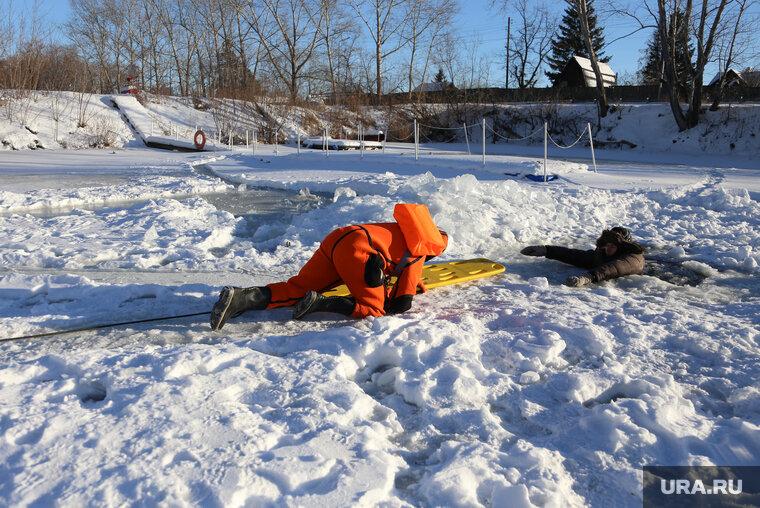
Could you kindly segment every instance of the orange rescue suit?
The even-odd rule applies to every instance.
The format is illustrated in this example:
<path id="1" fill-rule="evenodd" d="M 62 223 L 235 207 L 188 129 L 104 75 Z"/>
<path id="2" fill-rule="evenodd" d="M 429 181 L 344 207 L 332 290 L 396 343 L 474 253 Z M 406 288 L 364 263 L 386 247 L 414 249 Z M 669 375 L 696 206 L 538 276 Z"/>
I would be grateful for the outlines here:
<path id="1" fill-rule="evenodd" d="M 322 242 L 318 250 L 302 268 L 298 274 L 287 281 L 268 285 L 272 295 L 268 308 L 293 305 L 310 290 L 321 292 L 345 283 L 356 301 L 352 317 L 380 316 L 408 309 L 419 285 L 423 288 L 421 278 L 425 256 L 409 257 L 394 286 L 389 288 L 381 282 L 368 282 L 367 273 L 374 267 L 387 277 L 394 273 L 398 264 L 402 264 L 408 251 L 405 240 L 398 223 L 377 223 L 342 227 L 331 232 Z"/>

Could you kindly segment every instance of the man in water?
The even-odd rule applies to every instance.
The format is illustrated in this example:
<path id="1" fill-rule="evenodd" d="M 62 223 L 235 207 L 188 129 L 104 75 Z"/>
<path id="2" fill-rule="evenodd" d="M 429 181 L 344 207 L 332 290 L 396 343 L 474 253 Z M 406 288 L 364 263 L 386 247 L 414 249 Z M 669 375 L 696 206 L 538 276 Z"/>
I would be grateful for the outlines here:
<path id="1" fill-rule="evenodd" d="M 620 226 L 604 231 L 596 241 L 596 249 L 590 250 L 582 250 L 550 245 L 540 245 L 528 246 L 521 250 L 521 254 L 531 256 L 542 256 L 589 270 L 582 275 L 568 277 L 564 283 L 569 286 L 576 287 L 633 274 L 642 274 L 644 266 L 644 247 L 633 240 L 629 230 Z"/>

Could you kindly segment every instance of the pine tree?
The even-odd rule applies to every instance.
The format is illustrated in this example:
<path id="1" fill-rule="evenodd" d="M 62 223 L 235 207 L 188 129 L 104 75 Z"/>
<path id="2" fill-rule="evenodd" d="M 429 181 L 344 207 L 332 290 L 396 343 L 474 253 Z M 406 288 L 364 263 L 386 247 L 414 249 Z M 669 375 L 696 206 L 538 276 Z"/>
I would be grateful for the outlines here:
<path id="1" fill-rule="evenodd" d="M 679 28 L 675 43 L 677 55 L 676 61 L 678 80 L 681 87 L 687 86 L 691 81 L 690 66 L 694 50 L 689 40 L 688 27 L 683 21 L 683 13 L 679 9 L 673 18 Z M 659 31 L 655 28 L 652 39 L 648 44 L 642 67 L 638 72 L 640 83 L 646 85 L 656 85 L 660 84 L 662 69 L 661 41 Z M 668 32 L 672 35 L 673 25 L 672 19 L 668 27 Z"/>
<path id="2" fill-rule="evenodd" d="M 575 55 L 590 58 L 582 35 L 580 22 L 575 2 L 571 0 L 564 0 L 567 5 L 560 25 L 558 35 L 552 40 L 552 54 L 547 59 L 551 72 L 546 72 L 547 77 L 551 80 L 552 84 L 556 85 L 562 71 L 569 60 Z M 589 29 L 593 43 L 593 48 L 599 62 L 608 62 L 610 57 L 604 55 L 603 50 L 605 44 L 602 26 L 597 26 L 597 18 L 593 6 L 593 2 L 589 0 L 587 4 L 589 17 Z"/>
<path id="3" fill-rule="evenodd" d="M 439 68 L 437 73 L 434 78 L 434 82 L 439 83 L 443 83 L 447 80 L 446 79 L 443 69 Z"/>
<path id="4" fill-rule="evenodd" d="M 659 32 L 655 27 L 653 34 L 652 40 L 648 43 L 644 57 L 642 59 L 643 64 L 638 73 L 638 80 L 641 85 L 658 85 L 661 80 L 662 69 L 661 46 Z"/>

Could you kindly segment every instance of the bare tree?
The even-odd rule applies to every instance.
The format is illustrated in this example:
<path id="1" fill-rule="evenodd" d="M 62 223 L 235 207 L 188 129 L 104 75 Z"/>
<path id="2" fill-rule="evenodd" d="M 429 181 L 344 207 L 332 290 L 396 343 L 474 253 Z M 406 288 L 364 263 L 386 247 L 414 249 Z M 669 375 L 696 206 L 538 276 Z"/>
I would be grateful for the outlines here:
<path id="1" fill-rule="evenodd" d="M 191 82 L 195 76 L 194 70 L 197 66 L 199 38 L 202 29 L 200 12 L 197 5 L 191 0 L 144 0 L 149 2 L 165 35 L 169 57 L 173 65 L 169 67 L 173 72 L 166 78 L 169 85 L 173 85 L 173 77 L 176 76 L 180 95 L 188 95 L 191 87 Z M 192 66 L 195 60 L 196 66 Z"/>
<path id="2" fill-rule="evenodd" d="M 142 14 L 142 0 L 122 0 L 116 13 L 117 17 L 117 23 L 121 23 L 120 38 L 118 46 L 119 59 L 120 63 L 117 67 L 119 74 L 118 85 L 123 85 L 121 78 L 122 73 L 125 77 L 127 73 L 123 71 L 140 62 L 144 59 L 143 51 L 145 46 L 142 42 L 143 19 Z"/>
<path id="3" fill-rule="evenodd" d="M 742 56 L 746 54 L 750 48 L 754 47 L 753 40 L 758 35 L 758 22 L 756 18 L 748 18 L 748 11 L 759 3 L 754 0 L 734 0 L 729 7 L 730 11 L 724 18 L 724 27 L 717 32 L 725 35 L 717 43 L 720 76 L 718 81 L 715 85 L 716 91 L 710 110 L 714 111 L 718 109 L 723 97 L 729 70 L 741 61 Z"/>
<path id="4" fill-rule="evenodd" d="M 512 33 L 509 48 L 509 60 L 513 62 L 512 68 L 507 70 L 514 78 L 519 88 L 526 88 L 536 86 L 544 62 L 551 50 L 552 39 L 557 29 L 557 16 L 542 3 L 525 0 L 516 0 L 515 12 L 517 16 L 515 29 Z"/>
<path id="5" fill-rule="evenodd" d="M 337 78 L 341 60 L 350 69 L 350 63 L 345 56 L 341 57 L 347 48 L 353 47 L 357 34 L 356 27 L 351 18 L 344 11 L 344 2 L 340 0 L 321 0 L 321 7 L 323 14 L 323 22 L 320 31 L 323 42 L 324 53 L 327 59 L 327 72 L 331 91 L 334 95 L 337 90 Z"/>
<path id="6" fill-rule="evenodd" d="M 597 99 L 598 112 L 600 117 L 605 117 L 609 109 L 609 105 L 607 100 L 604 81 L 600 69 L 594 48 L 589 27 L 589 15 L 586 0 L 574 0 L 578 11 L 582 34 L 586 45 L 594 74 L 596 79 Z"/>
<path id="7" fill-rule="evenodd" d="M 268 24 L 258 18 L 252 18 L 254 32 L 256 31 L 275 74 L 285 85 L 292 99 L 297 97 L 302 72 L 311 59 L 320 40 L 325 13 L 320 1 L 314 0 L 262 0 L 261 9 L 269 13 Z"/>
<path id="8" fill-rule="evenodd" d="M 249 54 L 249 49 L 253 42 L 252 37 L 253 31 L 250 23 L 247 23 L 245 17 L 247 0 L 231 0 L 235 15 L 232 21 L 232 27 L 234 46 L 239 58 L 238 75 L 240 81 L 240 85 L 247 93 L 253 91 L 258 92 L 258 84 L 256 81 L 256 71 L 258 68 L 261 45 L 260 43 L 256 49 Z"/>
<path id="9" fill-rule="evenodd" d="M 94 59 L 98 67 L 99 90 L 111 92 L 123 85 L 126 67 L 142 59 L 143 48 L 142 35 L 143 10 L 141 4 L 142 0 L 72 0 L 72 16 L 66 26 L 70 37 L 88 59 Z"/>
<path id="10" fill-rule="evenodd" d="M 663 85 L 669 97 L 670 107 L 679 130 L 683 131 L 698 125 L 702 109 L 705 67 L 715 61 L 714 50 L 721 48 L 726 59 L 729 51 L 733 51 L 732 60 L 736 57 L 737 43 L 745 40 L 740 36 L 746 30 L 744 22 L 751 3 L 740 0 L 655 0 L 644 0 L 639 8 L 628 8 L 617 11 L 636 21 L 639 29 L 655 27 L 658 32 L 663 63 Z M 686 58 L 677 49 L 677 36 L 685 29 L 688 35 L 689 43 L 695 50 L 692 59 Z M 741 42 L 748 49 L 757 46 L 752 42 Z M 685 82 L 678 73 L 687 75 Z M 679 25 L 686 22 L 686 28 Z"/>
<path id="11" fill-rule="evenodd" d="M 331 51 L 334 62 L 336 92 L 343 95 L 352 94 L 365 91 L 369 93 L 372 88 L 373 80 L 367 72 L 367 63 L 371 62 L 371 58 L 360 45 L 359 35 L 354 24 L 340 40 L 340 44 L 332 44 Z"/>
<path id="12" fill-rule="evenodd" d="M 35 0 L 31 9 L 20 14 L 13 13 L 13 3 L 8 3 L 7 17 L 0 21 L 0 34 L 7 38 L 0 43 L 0 103 L 8 120 L 26 125 L 30 119 L 32 102 L 34 101 L 44 75 L 49 66 L 49 56 L 48 45 L 50 28 L 40 11 L 40 5 Z"/>
<path id="13" fill-rule="evenodd" d="M 203 36 L 199 38 L 197 46 L 198 56 L 199 85 L 204 94 L 209 93 L 215 97 L 222 93 L 229 93 L 234 77 L 234 50 L 228 34 L 230 30 L 228 25 L 227 4 L 226 0 L 194 0 L 198 4 L 198 9 L 201 13 L 201 21 L 203 28 Z M 201 51 L 205 52 L 201 56 Z"/>
<path id="14" fill-rule="evenodd" d="M 93 62 L 98 70 L 98 88 L 102 90 L 108 88 L 112 88 L 107 70 L 110 66 L 111 60 L 109 52 L 109 31 L 105 23 L 105 17 L 101 15 L 102 9 L 98 0 L 71 0 L 72 16 L 66 25 L 67 31 L 70 38 L 77 46 L 87 60 Z"/>
<path id="15" fill-rule="evenodd" d="M 375 61 L 375 81 L 377 98 L 381 98 L 383 91 L 383 60 L 402 49 L 409 40 L 402 37 L 401 32 L 412 12 L 410 5 L 410 0 L 348 0 L 353 9 L 367 28 L 373 44 Z"/>
<path id="16" fill-rule="evenodd" d="M 420 51 L 424 51 L 420 79 L 423 83 L 434 50 L 440 39 L 441 35 L 450 25 L 457 8 L 454 0 L 411 0 L 411 9 L 404 35 L 408 41 L 409 52 L 408 79 L 408 88 L 410 96 L 413 89 L 414 75 L 416 68 L 416 57 Z"/>
<path id="17" fill-rule="evenodd" d="M 433 55 L 433 60 L 436 65 L 442 69 L 452 82 L 456 82 L 459 75 L 460 65 L 464 62 L 461 62 L 460 39 L 453 33 L 447 32 L 442 35 L 438 44 L 438 49 Z M 465 84 L 463 82 L 459 82 L 460 86 Z"/>
<path id="18" fill-rule="evenodd" d="M 151 84 L 157 90 L 163 86 L 163 78 L 160 71 L 164 67 L 161 62 L 164 41 L 160 29 L 160 25 L 157 21 L 155 12 L 151 9 L 148 2 L 142 1 L 142 18 L 143 22 L 142 27 L 142 36 L 140 40 L 143 46 L 141 53 L 141 76 L 142 86 L 149 89 Z"/>
<path id="19" fill-rule="evenodd" d="M 466 90 L 472 88 L 480 88 L 488 84 L 488 71 L 490 67 L 490 57 L 481 53 L 482 44 L 478 38 L 465 38 L 449 32 L 442 35 L 433 57 L 433 63 L 442 69 L 458 87 Z"/>
<path id="20" fill-rule="evenodd" d="M 696 60 L 689 65 L 691 77 L 685 100 L 687 104 L 686 112 L 681 107 L 676 70 L 675 54 L 673 41 L 668 37 L 668 21 L 672 10 L 677 7 L 678 0 L 657 0 L 657 25 L 663 46 L 664 64 L 664 81 L 670 96 L 671 109 L 678 127 L 682 131 L 692 128 L 698 124 L 702 105 L 702 96 L 705 67 L 709 61 L 715 41 L 716 33 L 719 27 L 726 8 L 730 0 L 704 0 L 696 7 L 700 10 L 695 13 L 693 0 L 687 0 L 683 8 L 685 20 L 692 22 L 691 34 L 696 47 Z"/>
<path id="21" fill-rule="evenodd" d="M 0 3 L 0 60 L 4 60 L 10 55 L 14 53 L 14 49 L 11 47 L 11 43 L 15 38 L 16 27 L 14 22 L 16 18 L 10 15 L 11 4 L 9 3 Z"/>

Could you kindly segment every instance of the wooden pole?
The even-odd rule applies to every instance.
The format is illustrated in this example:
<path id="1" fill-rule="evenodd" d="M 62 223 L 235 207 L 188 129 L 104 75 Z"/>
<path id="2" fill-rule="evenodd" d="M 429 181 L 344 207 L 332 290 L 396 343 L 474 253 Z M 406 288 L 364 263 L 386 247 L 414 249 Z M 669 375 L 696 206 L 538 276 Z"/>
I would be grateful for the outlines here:
<path id="1" fill-rule="evenodd" d="M 482 120 L 482 165 L 485 166 L 486 164 L 486 156 L 485 158 L 486 152 L 486 121 L 484 117 Z"/>
<path id="2" fill-rule="evenodd" d="M 544 174 L 544 182 L 548 181 L 547 180 L 547 156 L 548 144 L 547 146 L 548 136 L 547 124 L 545 121 L 544 128 L 544 162 L 543 166 Z"/>
<path id="3" fill-rule="evenodd" d="M 591 150 L 593 164 L 594 168 L 594 172 L 597 173 L 597 166 L 595 158 L 594 148 L 593 143 L 592 132 L 590 122 L 587 123 L 587 124 L 590 142 L 590 146 Z"/>

